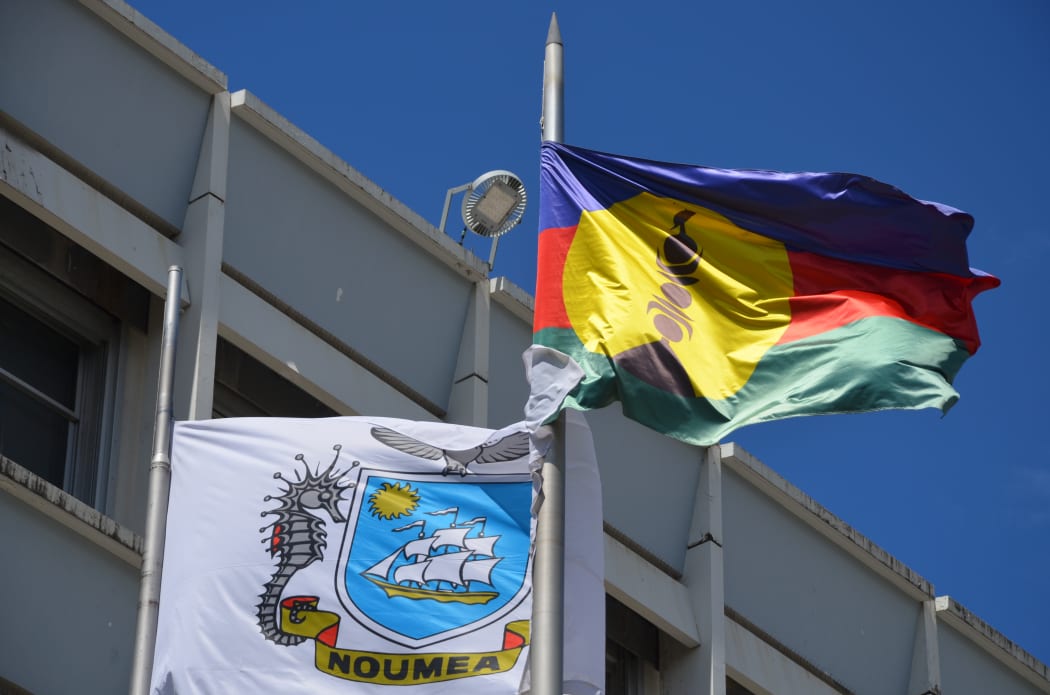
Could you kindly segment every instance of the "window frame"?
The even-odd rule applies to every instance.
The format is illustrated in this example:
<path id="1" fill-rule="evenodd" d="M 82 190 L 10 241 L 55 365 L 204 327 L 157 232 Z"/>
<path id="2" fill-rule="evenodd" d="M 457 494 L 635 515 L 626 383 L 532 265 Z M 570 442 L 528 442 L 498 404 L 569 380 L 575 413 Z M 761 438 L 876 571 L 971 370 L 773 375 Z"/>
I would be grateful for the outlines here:
<path id="1" fill-rule="evenodd" d="M 78 346 L 76 395 L 72 414 L 76 420 L 68 430 L 62 489 L 97 509 L 104 510 L 108 499 L 113 417 L 120 346 L 120 321 L 94 303 L 4 245 L 0 244 L 0 298 L 17 308 Z M 16 389 L 41 402 L 40 396 L 30 392 L 11 375 L 3 379 Z M 63 418 L 70 420 L 69 413 L 62 412 Z M 56 404 L 45 403 L 53 411 Z"/>

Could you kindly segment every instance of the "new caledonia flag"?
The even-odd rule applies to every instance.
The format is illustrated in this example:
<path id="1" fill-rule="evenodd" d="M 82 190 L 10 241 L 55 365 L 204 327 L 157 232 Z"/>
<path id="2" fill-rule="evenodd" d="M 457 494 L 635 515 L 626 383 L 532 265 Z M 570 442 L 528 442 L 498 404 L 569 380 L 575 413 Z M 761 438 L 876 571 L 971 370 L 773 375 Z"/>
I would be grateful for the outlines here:
<path id="1" fill-rule="evenodd" d="M 971 302 L 976 294 L 999 285 L 999 279 L 969 268 L 965 243 L 974 221 L 968 214 L 939 204 L 917 200 L 885 183 L 854 174 L 725 170 L 641 160 L 547 142 L 542 148 L 541 209 L 534 343 L 565 353 L 582 368 L 582 378 L 557 407 L 593 409 L 620 399 L 625 415 L 661 432 L 693 444 L 711 445 L 741 425 L 794 416 L 889 409 L 948 408 L 959 398 L 951 383 L 963 362 L 978 349 L 979 339 Z"/>

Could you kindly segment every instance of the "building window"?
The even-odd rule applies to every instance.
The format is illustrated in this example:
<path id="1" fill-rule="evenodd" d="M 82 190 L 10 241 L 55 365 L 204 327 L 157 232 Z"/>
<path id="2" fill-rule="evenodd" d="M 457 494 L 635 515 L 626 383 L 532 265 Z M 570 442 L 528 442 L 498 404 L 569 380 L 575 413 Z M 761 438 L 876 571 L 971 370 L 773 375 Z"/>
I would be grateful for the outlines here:
<path id="1" fill-rule="evenodd" d="M 0 245 L 0 429 L 0 454 L 84 501 L 96 506 L 105 500 L 105 476 L 100 474 L 107 414 L 105 397 L 111 388 L 117 320 L 82 297 Z"/>
<path id="2" fill-rule="evenodd" d="M 20 463 L 55 485 L 63 488 L 72 453 L 70 444 L 76 441 L 81 419 L 76 412 L 78 377 L 80 369 L 80 345 L 9 302 L 0 298 L 0 333 L 4 338 L 0 345 L 0 450 L 7 457 Z"/>
<path id="3" fill-rule="evenodd" d="M 134 331 L 147 332 L 150 298 L 148 291 L 11 200 L 0 195 L 0 454 L 104 512 L 109 482 L 108 463 L 121 333 Z"/>
<path id="4" fill-rule="evenodd" d="M 240 349 L 220 337 L 217 342 L 213 409 L 213 417 L 331 417 L 339 414 Z"/>
<path id="5" fill-rule="evenodd" d="M 646 685 L 651 681 L 646 676 L 659 670 L 659 629 L 620 602 L 607 595 L 606 602 L 606 695 L 650 695 L 656 690 Z"/>
<path id="6" fill-rule="evenodd" d="M 606 663 L 605 667 L 606 695 L 643 695 L 641 669 L 638 657 L 616 642 L 607 639 L 606 644 Z"/>

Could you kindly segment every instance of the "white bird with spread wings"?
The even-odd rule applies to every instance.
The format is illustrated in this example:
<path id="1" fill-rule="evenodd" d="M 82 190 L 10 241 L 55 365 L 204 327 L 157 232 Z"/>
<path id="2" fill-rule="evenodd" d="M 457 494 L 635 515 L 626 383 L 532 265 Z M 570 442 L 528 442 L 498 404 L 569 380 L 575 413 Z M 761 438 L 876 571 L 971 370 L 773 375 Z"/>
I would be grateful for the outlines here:
<path id="1" fill-rule="evenodd" d="M 443 449 L 416 439 L 386 427 L 374 426 L 371 430 L 372 436 L 378 441 L 390 447 L 408 454 L 431 460 L 445 460 L 445 467 L 442 472 L 445 476 L 452 471 L 464 477 L 468 472 L 468 466 L 473 463 L 483 464 L 515 460 L 529 453 L 529 434 L 522 431 L 512 433 L 494 441 L 463 450 Z"/>

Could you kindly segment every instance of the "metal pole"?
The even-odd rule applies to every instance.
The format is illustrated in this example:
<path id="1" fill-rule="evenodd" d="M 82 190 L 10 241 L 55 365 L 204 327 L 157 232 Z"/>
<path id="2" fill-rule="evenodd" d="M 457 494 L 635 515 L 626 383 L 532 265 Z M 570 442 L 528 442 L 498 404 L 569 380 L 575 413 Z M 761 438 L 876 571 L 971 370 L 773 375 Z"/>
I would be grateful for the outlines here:
<path id="1" fill-rule="evenodd" d="M 533 577 L 534 593 L 532 614 L 531 691 L 534 695 L 559 695 L 562 691 L 562 678 L 564 670 L 563 642 L 564 620 L 564 585 L 565 451 L 565 417 L 560 415 L 553 425 L 554 439 L 551 449 L 542 465 L 542 478 L 543 500 L 538 516 L 535 565 Z"/>
<path id="2" fill-rule="evenodd" d="M 541 124 L 543 141 L 563 142 L 564 138 L 563 123 L 564 119 L 563 80 L 563 44 L 556 16 L 552 13 L 545 49 L 543 88 L 543 100 Z"/>
<path id="3" fill-rule="evenodd" d="M 146 532 L 141 571 L 140 590 L 130 690 L 131 695 L 148 695 L 155 648 L 169 490 L 171 474 L 170 463 L 173 417 L 173 382 L 183 268 L 173 265 L 169 270 L 167 293 L 165 305 L 154 436 L 154 447 L 150 467 L 147 506 Z"/>
<path id="4" fill-rule="evenodd" d="M 532 615 L 531 690 L 534 695 L 561 695 L 564 667 L 564 597 L 565 441 L 565 417 L 561 414 L 553 426 L 554 440 L 541 468 L 543 501 L 538 514 L 535 561 L 533 579 L 534 593 Z M 563 86 L 562 41 L 556 15 L 552 14 L 545 50 L 543 94 L 542 137 L 544 141 L 561 142 L 563 137 Z"/>

